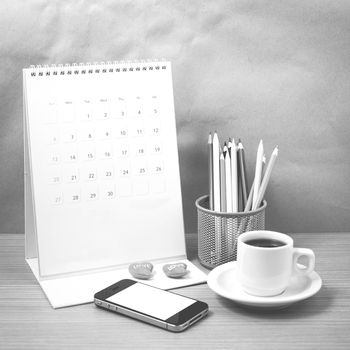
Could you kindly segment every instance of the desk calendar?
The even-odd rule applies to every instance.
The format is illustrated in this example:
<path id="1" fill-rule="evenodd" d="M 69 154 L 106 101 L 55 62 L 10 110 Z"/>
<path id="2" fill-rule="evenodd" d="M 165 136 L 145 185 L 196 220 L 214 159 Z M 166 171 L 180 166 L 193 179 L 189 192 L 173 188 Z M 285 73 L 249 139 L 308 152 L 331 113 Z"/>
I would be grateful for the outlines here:
<path id="1" fill-rule="evenodd" d="M 171 71 L 171 65 L 167 62 L 134 62 L 85 65 L 35 67 L 23 70 L 25 132 L 26 216 L 26 258 L 53 306 L 57 307 L 92 301 L 94 289 L 99 290 L 101 285 L 116 282 L 117 272 L 130 263 L 145 260 L 160 262 L 186 258 L 184 235 Z M 193 267 L 192 278 L 178 282 L 159 282 L 161 287 L 169 288 L 202 282 L 204 277 Z M 62 298 L 62 289 L 77 283 L 76 295 Z M 91 291 L 91 295 L 83 294 L 78 284 Z M 156 277 L 151 283 L 157 285 Z"/>

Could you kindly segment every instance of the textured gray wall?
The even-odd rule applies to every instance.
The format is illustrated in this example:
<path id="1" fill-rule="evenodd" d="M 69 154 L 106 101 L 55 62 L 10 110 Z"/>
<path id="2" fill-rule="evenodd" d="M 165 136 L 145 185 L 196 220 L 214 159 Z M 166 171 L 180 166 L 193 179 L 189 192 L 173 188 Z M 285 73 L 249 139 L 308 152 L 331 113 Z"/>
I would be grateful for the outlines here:
<path id="1" fill-rule="evenodd" d="M 264 139 L 265 147 L 270 153 L 274 144 L 279 144 L 280 154 L 267 195 L 269 205 L 267 227 L 287 232 L 350 231 L 350 224 L 350 136 L 350 1 L 249 1 L 245 0 L 189 1 L 75 1 L 13 0 L 0 2 L 0 232 L 23 232 L 23 199 L 22 82 L 21 69 L 32 64 L 40 64 L 164 57 L 172 61 L 180 163 L 186 228 L 187 232 L 196 230 L 196 214 L 193 203 L 196 197 L 207 192 L 206 145 L 208 131 L 217 129 L 223 137 L 233 136 L 242 138 L 247 152 L 249 176 L 251 181 L 256 147 L 260 138 Z"/>

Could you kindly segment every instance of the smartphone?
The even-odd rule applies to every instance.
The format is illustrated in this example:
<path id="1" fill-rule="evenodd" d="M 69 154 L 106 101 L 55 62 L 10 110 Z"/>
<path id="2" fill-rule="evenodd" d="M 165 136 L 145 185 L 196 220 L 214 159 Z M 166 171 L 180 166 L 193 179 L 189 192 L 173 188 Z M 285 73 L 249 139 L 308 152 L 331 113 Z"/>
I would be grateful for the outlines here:
<path id="1" fill-rule="evenodd" d="M 208 314 L 208 306 L 206 303 L 170 292 L 128 279 L 124 279 L 98 292 L 94 296 L 94 301 L 97 306 L 114 312 L 119 313 L 174 332 L 181 332 L 204 317 Z"/>

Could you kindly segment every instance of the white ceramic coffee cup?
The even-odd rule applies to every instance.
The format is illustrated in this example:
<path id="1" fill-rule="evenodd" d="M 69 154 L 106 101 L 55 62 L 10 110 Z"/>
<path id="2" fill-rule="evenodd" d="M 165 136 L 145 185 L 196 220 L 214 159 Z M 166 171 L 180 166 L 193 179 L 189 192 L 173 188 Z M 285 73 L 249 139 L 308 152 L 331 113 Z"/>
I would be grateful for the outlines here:
<path id="1" fill-rule="evenodd" d="M 301 275 L 306 275 L 310 273 L 314 270 L 315 262 L 315 256 L 312 250 L 304 248 L 293 248 L 293 239 L 289 236 L 282 233 L 270 231 L 251 231 L 241 234 L 238 238 L 237 255 L 238 273 L 240 284 L 247 293 L 258 296 L 272 296 L 280 294 L 285 290 L 293 273 Z M 281 241 L 284 245 L 276 247 L 258 247 L 244 243 L 254 239 L 271 239 Z M 302 268 L 296 263 L 301 256 L 305 256 L 308 261 L 306 268 Z"/>

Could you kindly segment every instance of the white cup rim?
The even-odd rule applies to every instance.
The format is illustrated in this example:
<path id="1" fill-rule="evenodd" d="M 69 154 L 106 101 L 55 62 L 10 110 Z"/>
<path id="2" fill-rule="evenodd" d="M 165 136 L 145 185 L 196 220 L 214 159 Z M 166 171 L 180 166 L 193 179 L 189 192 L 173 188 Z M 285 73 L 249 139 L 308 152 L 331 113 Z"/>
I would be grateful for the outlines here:
<path id="1" fill-rule="evenodd" d="M 238 238 L 238 241 L 242 243 L 247 247 L 254 249 L 261 250 L 272 249 L 275 251 L 285 249 L 289 247 L 293 246 L 293 239 L 289 236 L 283 233 L 275 231 L 262 230 L 258 230 L 256 231 L 250 231 L 242 233 Z M 279 240 L 285 243 L 285 245 L 278 247 L 271 247 L 271 248 L 252 246 L 245 243 L 245 242 L 250 239 L 254 239 L 255 238 L 266 238 Z"/>

